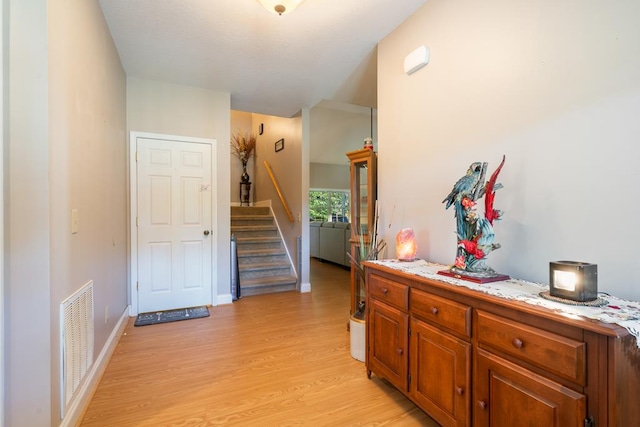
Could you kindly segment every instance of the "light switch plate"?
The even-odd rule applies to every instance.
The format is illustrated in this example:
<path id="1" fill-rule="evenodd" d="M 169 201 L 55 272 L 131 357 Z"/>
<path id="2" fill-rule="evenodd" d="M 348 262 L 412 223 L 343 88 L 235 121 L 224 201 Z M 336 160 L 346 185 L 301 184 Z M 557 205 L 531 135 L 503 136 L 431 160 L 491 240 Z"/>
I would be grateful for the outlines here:
<path id="1" fill-rule="evenodd" d="M 72 209 L 71 214 L 71 230 L 72 234 L 76 234 L 78 233 L 79 219 L 79 214 L 77 209 Z"/>

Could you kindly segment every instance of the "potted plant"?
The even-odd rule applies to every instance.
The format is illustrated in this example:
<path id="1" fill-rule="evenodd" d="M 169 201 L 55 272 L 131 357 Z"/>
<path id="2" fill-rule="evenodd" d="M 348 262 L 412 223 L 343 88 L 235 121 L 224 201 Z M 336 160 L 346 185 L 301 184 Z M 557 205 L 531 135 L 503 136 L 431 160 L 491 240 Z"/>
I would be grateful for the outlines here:
<path id="1" fill-rule="evenodd" d="M 356 311 L 351 316 L 349 324 L 351 354 L 353 358 L 360 361 L 364 361 L 365 355 L 365 315 L 366 311 L 365 294 L 365 283 L 366 277 L 363 262 L 367 261 L 376 260 L 387 245 L 383 240 L 378 240 L 377 228 L 378 220 L 378 208 L 376 203 L 373 229 L 366 234 L 355 232 L 358 239 L 358 245 L 355 258 L 351 253 L 347 254 L 359 278 L 359 285 L 356 286 L 356 297 L 359 299 L 356 305 Z"/>
<path id="2" fill-rule="evenodd" d="M 242 130 L 238 130 L 231 138 L 231 143 L 232 153 L 242 161 L 243 169 L 242 182 L 249 182 L 249 177 L 246 171 L 246 167 L 249 159 L 255 150 L 257 137 L 253 134 L 246 135 Z M 246 181 L 244 180 L 246 175 Z"/>
<path id="3" fill-rule="evenodd" d="M 246 135 L 243 131 L 239 130 L 232 136 L 230 144 L 231 145 L 232 153 L 241 160 L 243 169 L 241 177 L 241 205 L 245 203 L 249 206 L 250 198 L 250 177 L 247 171 L 247 164 L 256 147 L 257 137 L 253 134 Z"/>

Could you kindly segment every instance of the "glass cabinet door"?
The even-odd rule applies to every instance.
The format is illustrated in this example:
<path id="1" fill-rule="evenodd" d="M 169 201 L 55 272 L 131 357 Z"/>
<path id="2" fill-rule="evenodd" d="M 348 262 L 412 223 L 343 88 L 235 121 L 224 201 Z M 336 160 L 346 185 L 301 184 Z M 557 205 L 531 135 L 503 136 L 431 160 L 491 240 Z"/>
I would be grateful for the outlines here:
<path id="1" fill-rule="evenodd" d="M 350 250 L 352 258 L 360 261 L 360 249 L 362 245 L 368 245 L 371 237 L 369 233 L 373 231 L 374 223 L 377 184 L 376 179 L 376 154 L 373 150 L 366 148 L 346 153 L 350 161 L 351 193 L 351 246 Z M 359 302 L 364 301 L 365 285 L 356 267 L 352 261 L 351 272 L 351 314 L 355 314 Z"/>
<path id="2" fill-rule="evenodd" d="M 369 232 L 368 209 L 368 172 L 367 161 L 354 163 L 356 181 L 354 184 L 357 188 L 357 200 L 354 200 L 356 208 L 355 209 L 355 232 L 363 236 L 367 236 Z"/>

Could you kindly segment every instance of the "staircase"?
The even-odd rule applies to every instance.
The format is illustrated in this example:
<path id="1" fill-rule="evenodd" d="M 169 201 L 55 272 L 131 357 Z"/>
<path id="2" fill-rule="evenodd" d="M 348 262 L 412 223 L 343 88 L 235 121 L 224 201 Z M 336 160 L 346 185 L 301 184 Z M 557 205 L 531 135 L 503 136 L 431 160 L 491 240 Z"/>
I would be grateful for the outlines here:
<path id="1" fill-rule="evenodd" d="M 238 255 L 239 281 L 242 297 L 247 296 L 270 293 L 296 290 L 297 279 L 288 257 L 273 217 L 268 207 L 244 207 L 232 206 L 231 211 L 231 234 L 236 237 Z"/>

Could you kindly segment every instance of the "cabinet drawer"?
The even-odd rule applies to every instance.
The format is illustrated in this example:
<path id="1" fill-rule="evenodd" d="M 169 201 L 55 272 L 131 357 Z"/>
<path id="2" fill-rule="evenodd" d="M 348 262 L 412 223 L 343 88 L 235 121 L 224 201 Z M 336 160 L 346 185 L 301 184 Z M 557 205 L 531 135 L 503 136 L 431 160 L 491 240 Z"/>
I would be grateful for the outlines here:
<path id="1" fill-rule="evenodd" d="M 411 313 L 425 320 L 453 331 L 465 336 L 471 337 L 471 307 L 466 305 L 437 296 L 420 290 L 412 289 L 410 295 L 410 299 Z"/>
<path id="2" fill-rule="evenodd" d="M 383 278 L 373 274 L 369 276 L 368 289 L 370 296 L 393 306 L 406 311 L 408 310 L 408 304 L 409 286 Z"/>
<path id="3" fill-rule="evenodd" d="M 580 385 L 585 385 L 585 343 L 491 314 L 477 311 L 477 339 L 480 344 L 493 348 L 543 369 Z"/>

